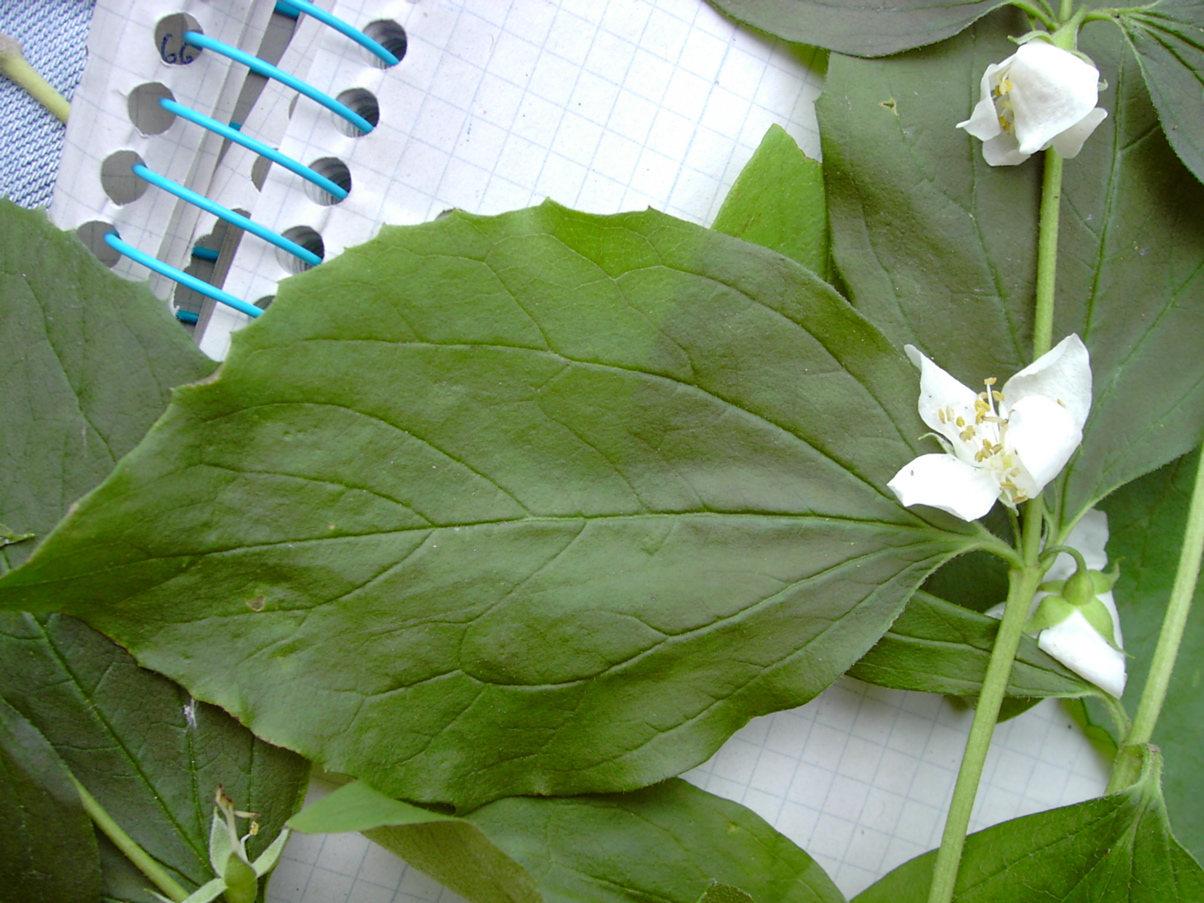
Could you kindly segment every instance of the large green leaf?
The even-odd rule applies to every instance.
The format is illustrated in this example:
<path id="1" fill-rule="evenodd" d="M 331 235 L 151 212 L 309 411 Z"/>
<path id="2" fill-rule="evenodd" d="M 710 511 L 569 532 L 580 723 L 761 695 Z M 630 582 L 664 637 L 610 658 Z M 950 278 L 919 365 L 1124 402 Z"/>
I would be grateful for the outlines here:
<path id="1" fill-rule="evenodd" d="M 207 375 L 216 366 L 202 355 L 149 291 L 110 274 L 73 236 L 54 230 L 44 216 L 0 201 L 0 356 L 6 363 L 0 374 L 0 511 L 6 523 L 43 537 L 76 499 L 102 481 L 166 409 L 171 386 Z M 243 808 L 260 810 L 262 834 L 249 842 L 254 852 L 271 840 L 299 802 L 309 768 L 302 758 L 257 740 L 220 709 L 192 702 L 186 691 L 160 676 L 139 668 L 128 653 L 74 618 L 0 614 L 0 696 L 49 741 L 70 770 L 129 834 L 183 884 L 197 886 L 211 877 L 206 850 L 214 792 L 220 782 Z M 123 865 L 118 853 L 101 839 L 106 898 L 144 901 L 148 882 Z M 33 541 L 4 547 L 12 562 L 24 560 Z"/>
<path id="2" fill-rule="evenodd" d="M 92 825 L 69 774 L 51 746 L 39 732 L 0 698 L 0 831 L 0 875 L 5 899 L 34 903 L 87 903 L 100 900 L 101 882 L 100 861 Z"/>
<path id="3" fill-rule="evenodd" d="M 1198 458 L 1192 454 L 1120 489 L 1104 502 L 1110 521 L 1109 555 L 1121 562 L 1121 575 L 1115 590 L 1127 652 L 1131 655 L 1129 680 L 1124 699 L 1132 711 L 1140 697 L 1163 619 L 1177 565 Z M 1168 806 L 1178 837 L 1197 858 L 1204 858 L 1204 801 L 1199 792 L 1200 776 L 1204 766 L 1204 608 L 1204 587 L 1199 587 L 1165 703 L 1153 739 L 1164 751 Z"/>
<path id="4" fill-rule="evenodd" d="M 800 704 L 821 690 L 873 645 L 927 571 L 978 540 L 973 526 L 902 510 L 885 487 L 920 435 L 911 365 L 824 283 L 787 257 L 653 212 L 599 218 L 547 205 L 490 219 L 457 214 L 426 226 L 386 229 L 378 239 L 283 285 L 272 310 L 238 338 L 216 379 L 183 389 L 149 437 L 0 590 L 5 608 L 54 608 L 80 615 L 132 650 L 139 660 L 238 715 L 260 735 L 403 798 L 471 807 L 498 796 L 631 789 L 698 764 L 753 715 Z"/>
<path id="5" fill-rule="evenodd" d="M 217 365 L 202 354 L 146 286 L 131 284 L 108 271 L 72 236 L 53 228 L 42 212 L 25 210 L 0 198 L 0 425 L 0 522 L 17 534 L 34 534 L 34 540 L 7 544 L 0 541 L 0 574 L 24 561 L 72 503 L 101 482 L 112 470 L 117 460 L 137 444 L 168 404 L 171 388 L 209 375 Z"/>
<path id="6" fill-rule="evenodd" d="M 385 796 L 362 784 L 350 784 L 300 812 L 289 825 L 307 832 L 363 831 L 366 835 L 476 903 L 622 903 L 633 900 L 657 900 L 666 903 L 696 903 L 715 883 L 738 888 L 759 903 L 843 903 L 844 899 L 831 880 L 807 854 L 749 810 L 676 779 L 632 793 L 563 798 L 512 798 L 495 801 L 462 818 L 436 814 Z"/>
<path id="7" fill-rule="evenodd" d="M 1008 821 L 967 837 L 954 895 L 958 903 L 1075 903 L 1192 903 L 1204 899 L 1204 869 L 1175 841 L 1168 824 L 1155 763 L 1137 786 L 1121 793 Z M 854 899 L 854 903 L 922 903 L 927 900 L 935 852 L 930 852 L 903 864 Z"/>
<path id="8" fill-rule="evenodd" d="M 1201 101 L 1204 94 L 1204 6 L 1197 0 L 1159 0 L 1148 7 L 1124 10 L 1117 18 L 1136 55 L 1169 142 L 1185 164 L 1199 179 L 1204 180 L 1204 118 L 1201 114 Z"/>
<path id="9" fill-rule="evenodd" d="M 989 11 L 1003 4 L 1005 0 L 870 0 L 708 0 L 716 7 L 733 18 L 784 40 L 817 46 L 857 56 L 877 57 L 931 44 L 956 34 Z"/>
<path id="10" fill-rule="evenodd" d="M 830 249 L 827 211 L 824 194 L 822 164 L 805 156 L 791 136 L 774 124 L 766 133 L 761 143 L 734 183 L 712 225 L 713 229 L 772 249 L 791 257 L 824 279 L 830 281 Z"/>
<path id="11" fill-rule="evenodd" d="M 1017 167 L 987 167 L 977 142 L 954 127 L 976 101 L 982 70 L 1013 52 L 1006 36 L 1027 30 L 1014 13 L 1002 10 L 950 42 L 885 62 L 833 56 L 819 109 L 836 264 L 854 303 L 897 344 L 914 343 L 968 385 L 990 376 L 1005 378 L 1028 363 L 1041 164 L 1037 158 Z M 1064 527 L 1107 492 L 1189 450 L 1204 431 L 1204 361 L 1197 348 L 1204 321 L 1204 187 L 1191 178 L 1163 138 L 1144 84 L 1117 31 L 1104 23 L 1087 27 L 1083 45 L 1113 89 L 1102 96 L 1111 114 L 1075 159 L 1066 161 L 1054 338 L 1077 331 L 1091 351 L 1096 393 L 1082 448 L 1059 482 L 1066 499 L 1059 516 Z"/>
<path id="12" fill-rule="evenodd" d="M 849 675 L 867 682 L 890 688 L 973 697 L 979 694 L 999 624 L 998 620 L 954 604 L 919 590 L 912 596 L 903 612 L 879 642 L 849 671 Z M 1034 638 L 1023 636 L 1007 689 L 1008 696 L 1035 699 L 1045 697 L 1074 697 L 1100 694 L 1098 688 L 1079 677 L 1039 649 Z"/>

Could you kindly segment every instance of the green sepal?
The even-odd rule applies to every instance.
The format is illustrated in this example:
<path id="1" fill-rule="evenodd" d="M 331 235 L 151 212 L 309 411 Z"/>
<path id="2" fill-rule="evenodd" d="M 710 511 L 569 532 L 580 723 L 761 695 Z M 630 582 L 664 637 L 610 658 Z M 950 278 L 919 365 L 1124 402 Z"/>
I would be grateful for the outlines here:
<path id="1" fill-rule="evenodd" d="M 1052 594 L 1042 599 L 1034 612 L 1030 615 L 1023 628 L 1025 633 L 1034 634 L 1063 622 L 1076 610 L 1076 606 L 1060 595 Z"/>

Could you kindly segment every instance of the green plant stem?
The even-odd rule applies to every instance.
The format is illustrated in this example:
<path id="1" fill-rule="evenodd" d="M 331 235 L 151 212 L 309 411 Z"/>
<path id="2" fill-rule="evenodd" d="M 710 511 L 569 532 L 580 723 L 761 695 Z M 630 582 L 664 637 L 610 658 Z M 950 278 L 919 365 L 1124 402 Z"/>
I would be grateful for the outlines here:
<path id="1" fill-rule="evenodd" d="M 1009 593 L 1002 621 L 999 626 L 955 785 L 934 867 L 928 903 L 951 903 L 969 822 L 990 743 L 1033 597 L 1044 575 L 1045 568 L 1038 563 L 1044 510 L 1042 499 L 1038 498 L 1028 502 L 1023 526 L 1022 551 L 1025 565 L 1009 569 Z"/>
<path id="2" fill-rule="evenodd" d="M 1052 334 L 1060 207 L 1063 172 L 1063 158 L 1055 151 L 1051 149 L 1044 152 L 1044 169 L 1039 223 L 1038 252 L 1033 340 L 1033 355 L 1035 360 L 1052 348 Z"/>
<path id="3" fill-rule="evenodd" d="M 1204 554 L 1204 452 L 1200 453 L 1178 565 L 1158 641 L 1132 727 L 1121 747 L 1143 747 L 1149 743 L 1164 703 L 1190 611 Z M 1122 755 L 1117 758 L 1108 786 L 1108 792 L 1124 789 L 1138 779 L 1141 756 Z"/>
<path id="4" fill-rule="evenodd" d="M 80 797 L 86 812 L 96 825 L 115 846 L 163 893 L 177 903 L 184 900 L 189 896 L 188 892 L 169 875 L 163 867 L 128 835 L 78 780 L 71 776 L 72 781 Z"/>
<path id="5" fill-rule="evenodd" d="M 1056 27 L 1056 23 L 1050 14 L 1025 0 L 1011 0 L 1010 5 L 1022 11 L 1032 19 L 1039 21 L 1050 31 Z"/>
<path id="6" fill-rule="evenodd" d="M 14 81 L 63 122 L 67 121 L 71 105 L 25 60 L 20 44 L 14 39 L 0 32 L 0 72 Z"/>

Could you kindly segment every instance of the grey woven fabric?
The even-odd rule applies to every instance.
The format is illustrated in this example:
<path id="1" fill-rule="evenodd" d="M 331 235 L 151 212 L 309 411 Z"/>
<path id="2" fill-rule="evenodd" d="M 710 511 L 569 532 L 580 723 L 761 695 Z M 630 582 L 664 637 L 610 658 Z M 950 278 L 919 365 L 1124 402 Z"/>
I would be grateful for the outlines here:
<path id="1" fill-rule="evenodd" d="M 62 123 L 9 79 L 0 78 L 0 195 L 26 207 L 46 206 L 50 201 L 57 172 L 65 129 Z M 95 0 L 0 0 L 0 31 L 17 40 L 22 46 L 26 59 L 52 85 L 69 99 L 78 84 L 86 56 L 86 43 Z"/>

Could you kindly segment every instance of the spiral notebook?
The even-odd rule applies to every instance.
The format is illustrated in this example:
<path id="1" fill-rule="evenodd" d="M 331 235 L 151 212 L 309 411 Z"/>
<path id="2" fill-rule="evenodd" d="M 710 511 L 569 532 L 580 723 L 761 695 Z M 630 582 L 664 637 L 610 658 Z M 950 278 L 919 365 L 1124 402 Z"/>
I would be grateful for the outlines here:
<path id="1" fill-rule="evenodd" d="M 270 303 L 280 279 L 372 237 L 383 223 L 424 223 L 452 206 L 487 215 L 552 199 L 600 214 L 650 206 L 707 225 L 770 124 L 780 124 L 813 157 L 820 152 L 813 104 L 822 84 L 812 52 L 740 29 L 701 0 L 321 0 L 317 10 L 298 0 L 98 0 L 84 76 L 76 95 L 51 214 L 60 227 L 73 229 L 120 274 L 151 283 L 212 358 L 224 357 L 231 336 Z M 938 697 L 883 690 L 845 679 L 803 708 L 755 720 L 687 778 L 705 789 L 744 803 L 809 851 L 850 896 L 908 858 L 936 845 L 971 714 Z M 975 827 L 1100 793 L 1106 768 L 1058 704 L 1049 701 L 999 728 L 973 820 Z M 269 887 L 269 901 L 299 903 L 457 900 L 456 896 L 356 835 L 292 838 Z M 216 282 L 233 307 L 147 268 L 148 263 Z M 196 204 L 188 192 L 254 222 L 260 233 L 245 232 Z M 267 61 L 290 78 L 256 76 L 240 53 Z"/>

